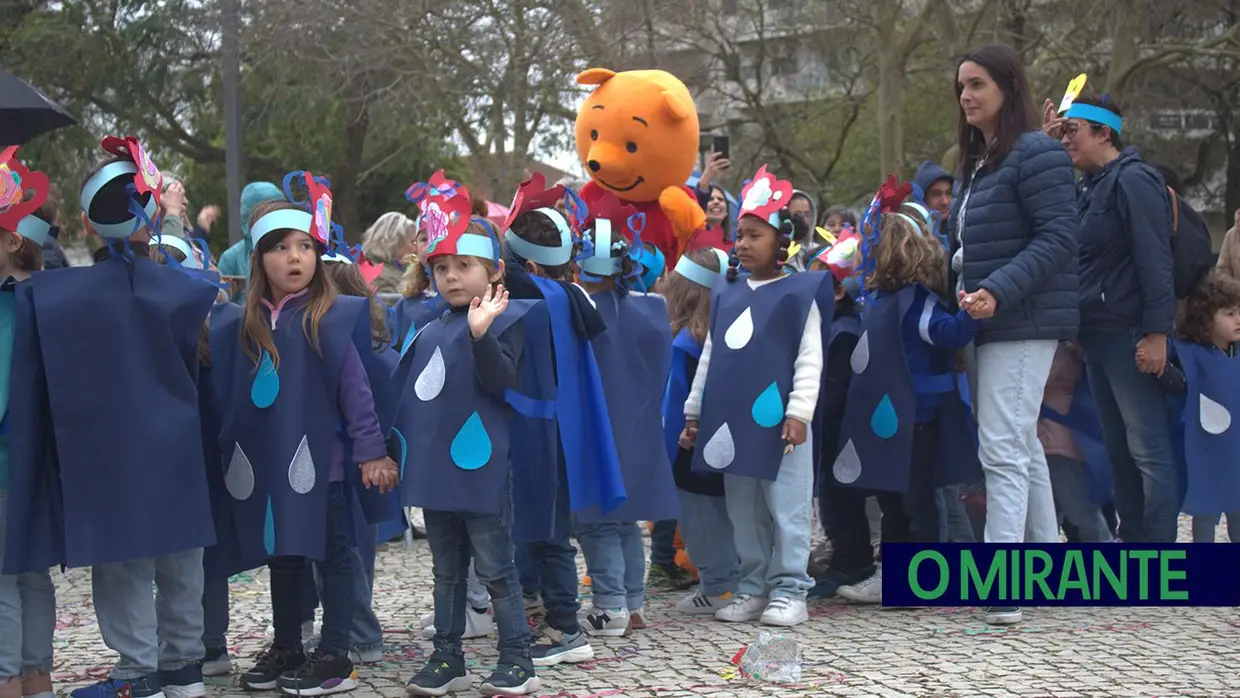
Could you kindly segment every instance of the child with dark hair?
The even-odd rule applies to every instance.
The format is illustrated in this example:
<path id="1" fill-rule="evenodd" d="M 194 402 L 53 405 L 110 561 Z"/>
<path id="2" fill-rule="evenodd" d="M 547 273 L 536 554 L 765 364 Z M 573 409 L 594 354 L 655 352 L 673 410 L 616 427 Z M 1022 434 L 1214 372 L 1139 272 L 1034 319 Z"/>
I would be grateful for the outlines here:
<path id="1" fill-rule="evenodd" d="M 1189 296 L 1177 327 L 1178 335 L 1174 342 L 1175 354 L 1160 382 L 1168 393 L 1187 395 L 1184 412 L 1184 458 L 1187 470 L 1187 490 L 1181 510 L 1193 517 L 1193 542 L 1213 542 L 1220 515 L 1226 514 L 1228 537 L 1233 542 L 1240 541 L 1240 469 L 1234 467 L 1236 449 L 1240 446 L 1240 429 L 1233 429 L 1234 415 L 1240 411 L 1240 361 L 1237 357 L 1237 346 L 1240 342 L 1240 282 L 1212 273 L 1201 281 Z"/>
<path id="2" fill-rule="evenodd" d="M 693 470 L 724 473 L 726 505 L 740 562 L 737 595 L 714 616 L 726 622 L 760 621 L 769 625 L 794 626 L 808 619 L 805 597 L 813 582 L 808 573 L 815 451 L 810 425 L 815 419 L 827 340 L 834 303 L 829 276 L 820 272 L 784 273 L 791 239 L 806 225 L 786 208 L 793 193 L 790 183 L 776 179 L 763 165 L 743 192 L 737 240 L 725 279 L 713 294 L 710 324 L 684 411 L 686 419 L 680 443 L 685 449 L 696 445 Z"/>

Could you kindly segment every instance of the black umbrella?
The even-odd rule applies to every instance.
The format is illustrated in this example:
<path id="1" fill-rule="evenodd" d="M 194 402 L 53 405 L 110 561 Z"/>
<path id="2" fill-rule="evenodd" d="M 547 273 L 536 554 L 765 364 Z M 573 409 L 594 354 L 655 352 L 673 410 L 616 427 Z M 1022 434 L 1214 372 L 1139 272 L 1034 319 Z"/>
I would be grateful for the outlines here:
<path id="1" fill-rule="evenodd" d="M 50 100 L 36 88 L 0 68 L 0 147 L 11 145 L 23 145 L 38 135 L 77 123 L 76 119 L 65 112 L 63 108 Z"/>

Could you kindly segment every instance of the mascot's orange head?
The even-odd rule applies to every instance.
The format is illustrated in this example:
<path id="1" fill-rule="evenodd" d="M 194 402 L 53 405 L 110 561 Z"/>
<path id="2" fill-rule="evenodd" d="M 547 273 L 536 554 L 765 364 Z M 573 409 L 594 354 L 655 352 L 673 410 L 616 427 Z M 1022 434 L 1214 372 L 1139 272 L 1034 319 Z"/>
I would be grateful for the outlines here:
<path id="1" fill-rule="evenodd" d="M 697 155 L 699 136 L 699 120 L 691 95 L 683 83 L 668 72 L 655 70 L 617 72 L 594 67 L 577 76 L 578 84 L 598 85 L 578 112 L 575 129 L 578 156 L 589 175 L 597 184 L 626 201 L 655 201 L 666 187 L 683 185 L 692 172 Z"/>

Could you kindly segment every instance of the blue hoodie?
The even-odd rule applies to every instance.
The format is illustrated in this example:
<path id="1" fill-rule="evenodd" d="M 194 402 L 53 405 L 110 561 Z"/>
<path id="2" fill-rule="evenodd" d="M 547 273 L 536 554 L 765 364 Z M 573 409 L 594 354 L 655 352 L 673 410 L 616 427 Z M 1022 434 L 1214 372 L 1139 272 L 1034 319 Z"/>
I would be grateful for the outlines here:
<path id="1" fill-rule="evenodd" d="M 284 199 L 284 194 L 278 186 L 269 182 L 252 182 L 243 189 L 241 200 L 241 223 L 242 239 L 230 246 L 219 258 L 217 265 L 222 275 L 244 277 L 248 278 L 250 270 L 250 261 L 253 249 L 249 237 L 250 217 L 256 206 L 267 201 Z M 244 303 L 245 291 L 243 290 L 231 300 L 240 304 Z"/>
<path id="2" fill-rule="evenodd" d="M 940 180 L 948 180 L 954 183 L 954 177 L 936 163 L 927 160 L 920 165 L 915 174 L 912 181 L 921 191 L 924 200 L 924 193 L 931 185 Z"/>

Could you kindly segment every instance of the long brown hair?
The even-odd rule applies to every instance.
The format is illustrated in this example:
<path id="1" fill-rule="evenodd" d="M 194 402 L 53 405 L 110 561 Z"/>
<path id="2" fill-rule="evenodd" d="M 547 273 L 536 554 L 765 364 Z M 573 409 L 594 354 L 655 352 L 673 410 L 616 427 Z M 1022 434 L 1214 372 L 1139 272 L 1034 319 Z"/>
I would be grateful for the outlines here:
<path id="1" fill-rule="evenodd" d="M 920 284 L 937 293 L 942 293 L 946 290 L 947 267 L 946 254 L 941 243 L 921 226 L 896 213 L 888 213 L 881 217 L 878 241 L 870 251 L 874 261 L 873 270 L 865 281 L 867 288 L 889 292 L 895 292 L 911 284 Z"/>
<path id="2" fill-rule="evenodd" d="M 961 180 L 967 182 L 972 176 L 975 164 L 984 156 L 994 167 L 1008 155 L 1021 135 L 1038 128 L 1040 119 L 1032 98 L 1022 60 L 1015 50 L 1006 45 L 993 44 L 976 48 L 960 58 L 953 78 L 958 109 L 958 140 Z M 1004 101 L 998 115 L 998 122 L 993 143 L 988 146 L 980 130 L 968 123 L 963 107 L 958 106 L 964 86 L 958 82 L 959 68 L 964 62 L 972 62 L 983 68 L 1003 93 Z"/>
<path id="3" fill-rule="evenodd" d="M 281 229 L 272 231 L 261 239 L 252 253 L 249 290 L 243 312 L 242 333 L 243 348 L 247 356 L 257 364 L 264 350 L 270 355 L 273 365 L 278 367 L 279 358 L 269 323 L 266 318 L 261 304 L 264 299 L 270 302 L 271 290 L 263 264 L 263 255 L 270 251 L 293 230 Z M 319 338 L 319 327 L 322 320 L 330 309 L 337 295 L 336 289 L 326 272 L 320 256 L 322 251 L 317 244 L 314 256 L 314 273 L 309 285 L 302 323 L 303 331 L 312 348 L 321 353 Z M 284 209 L 299 209 L 288 201 L 269 201 L 256 206 L 250 221 L 251 227 L 263 216 L 271 212 Z"/>
<path id="4" fill-rule="evenodd" d="M 697 342 L 704 343 L 709 330 L 711 289 L 687 279 L 674 270 L 665 277 L 663 289 L 673 336 L 677 335 L 682 329 L 687 329 Z M 716 272 L 721 272 L 719 259 L 711 248 L 700 248 L 685 253 L 685 257 L 703 267 Z"/>
<path id="5" fill-rule="evenodd" d="M 371 331 L 373 348 L 377 350 L 389 345 L 390 343 L 387 327 L 385 306 L 379 302 L 355 265 L 342 262 L 325 262 L 324 268 L 340 295 L 368 298 L 371 321 Z"/>

